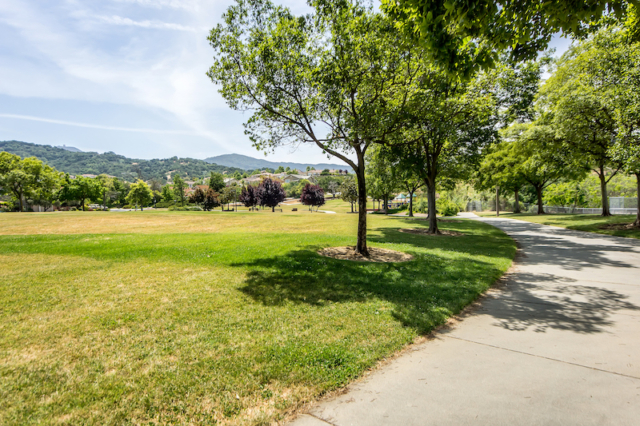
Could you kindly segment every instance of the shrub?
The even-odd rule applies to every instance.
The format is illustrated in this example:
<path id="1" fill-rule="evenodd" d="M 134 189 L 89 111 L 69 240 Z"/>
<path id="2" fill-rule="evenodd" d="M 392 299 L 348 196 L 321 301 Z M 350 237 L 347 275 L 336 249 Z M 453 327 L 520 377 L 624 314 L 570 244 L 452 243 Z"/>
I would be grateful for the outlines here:
<path id="1" fill-rule="evenodd" d="M 76 207 L 72 207 L 71 206 L 70 211 L 77 211 L 77 208 Z"/>
<path id="2" fill-rule="evenodd" d="M 456 216 L 460 210 L 459 206 L 451 200 L 445 198 L 438 201 L 437 206 L 438 204 L 438 209 L 440 214 L 444 216 Z"/>
<path id="3" fill-rule="evenodd" d="M 156 204 L 156 208 L 169 208 L 173 206 L 174 206 L 174 202 L 172 201 L 168 202 L 157 202 Z"/>
<path id="4" fill-rule="evenodd" d="M 204 210 L 200 207 L 196 206 L 188 206 L 184 207 L 176 206 L 171 206 L 173 207 L 169 207 L 169 211 L 202 211 Z"/>

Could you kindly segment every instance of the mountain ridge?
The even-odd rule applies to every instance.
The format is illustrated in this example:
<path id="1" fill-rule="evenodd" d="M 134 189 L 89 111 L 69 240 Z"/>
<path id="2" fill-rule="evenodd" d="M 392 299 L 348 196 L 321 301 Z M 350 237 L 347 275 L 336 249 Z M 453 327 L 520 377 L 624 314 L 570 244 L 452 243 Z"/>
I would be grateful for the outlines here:
<path id="1" fill-rule="evenodd" d="M 313 167 L 318 170 L 329 169 L 339 169 L 351 171 L 353 170 L 345 164 L 320 163 L 316 164 L 310 163 L 281 162 L 264 160 L 240 154 L 225 154 L 216 156 L 205 158 L 204 161 L 230 167 L 234 167 L 249 171 L 268 168 L 275 169 L 281 166 L 285 168 L 288 167 L 305 171 L 307 167 Z"/>
<path id="2" fill-rule="evenodd" d="M 245 170 L 237 168 L 209 163 L 199 159 L 173 157 L 166 159 L 157 159 L 147 160 L 130 158 L 110 152 L 100 154 L 96 152 L 71 151 L 65 148 L 12 140 L 14 141 L 0 141 L 0 151 L 5 151 L 23 157 L 35 157 L 60 171 L 74 175 L 83 174 L 109 174 L 128 181 L 134 181 L 139 178 L 146 180 L 155 179 L 166 183 L 168 174 L 180 173 L 182 177 L 199 178 L 207 176 L 211 172 L 229 172 L 233 174 L 237 171 L 241 173 Z"/>

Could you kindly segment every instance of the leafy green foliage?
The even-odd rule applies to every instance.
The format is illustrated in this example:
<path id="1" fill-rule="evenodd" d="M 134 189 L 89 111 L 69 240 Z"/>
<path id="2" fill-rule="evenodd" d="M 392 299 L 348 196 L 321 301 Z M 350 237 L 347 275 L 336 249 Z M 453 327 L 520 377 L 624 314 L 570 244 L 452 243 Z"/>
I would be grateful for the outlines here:
<path id="1" fill-rule="evenodd" d="M 540 51 L 546 50 L 553 35 L 559 32 L 571 36 L 582 36 L 605 15 L 623 21 L 628 11 L 628 2 L 624 0 L 595 0 L 579 2 L 526 0 L 512 1 L 477 0 L 382 0 L 382 9 L 396 20 L 400 30 L 419 40 L 427 49 L 433 59 L 451 73 L 468 79 L 480 69 L 494 66 L 502 52 L 506 52 L 512 62 L 535 59 Z"/>
<path id="2" fill-rule="evenodd" d="M 139 180 L 132 184 L 130 188 L 129 194 L 127 195 L 126 199 L 130 204 L 140 206 L 141 210 L 143 210 L 144 206 L 149 204 L 153 198 L 153 194 L 149 186 L 143 180 Z"/>
<path id="3" fill-rule="evenodd" d="M 19 207 L 20 211 L 24 211 L 24 199 L 30 197 L 43 200 L 52 201 L 54 197 L 54 193 L 58 188 L 61 177 L 59 172 L 35 158 L 31 157 L 23 159 L 18 156 L 2 151 L 0 154 L 0 196 L 4 193 L 11 194 L 16 200 Z"/>

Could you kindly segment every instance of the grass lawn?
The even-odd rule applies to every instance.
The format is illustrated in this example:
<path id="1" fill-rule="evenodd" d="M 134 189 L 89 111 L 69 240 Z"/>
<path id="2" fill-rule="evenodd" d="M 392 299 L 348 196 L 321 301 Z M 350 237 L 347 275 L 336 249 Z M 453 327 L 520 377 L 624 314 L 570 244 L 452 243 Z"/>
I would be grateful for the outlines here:
<path id="1" fill-rule="evenodd" d="M 272 424 L 283 420 L 299 406 L 345 384 L 447 319 L 483 292 L 508 268 L 515 253 L 515 242 L 494 227 L 474 221 L 442 222 L 440 227 L 465 233 L 460 237 L 438 237 L 400 233 L 399 228 L 428 226 L 425 221 L 381 216 L 369 216 L 369 245 L 404 251 L 416 257 L 411 263 L 373 264 L 327 259 L 315 253 L 320 247 L 354 245 L 357 215 L 296 212 L 285 207 L 284 213 L 182 212 L 88 212 L 0 214 L 0 425 L 56 424 Z M 331 200 L 323 209 L 346 212 L 349 206 Z"/>
<path id="2" fill-rule="evenodd" d="M 527 214 L 499 213 L 501 217 L 507 217 L 531 222 L 577 230 L 585 231 L 609 235 L 634 238 L 640 239 L 640 229 L 615 229 L 605 228 L 609 225 L 634 223 L 635 215 L 616 215 L 609 217 L 602 217 L 598 215 L 557 214 L 544 214 L 546 215 Z M 482 216 L 495 217 L 495 212 L 479 212 L 478 215 Z"/>

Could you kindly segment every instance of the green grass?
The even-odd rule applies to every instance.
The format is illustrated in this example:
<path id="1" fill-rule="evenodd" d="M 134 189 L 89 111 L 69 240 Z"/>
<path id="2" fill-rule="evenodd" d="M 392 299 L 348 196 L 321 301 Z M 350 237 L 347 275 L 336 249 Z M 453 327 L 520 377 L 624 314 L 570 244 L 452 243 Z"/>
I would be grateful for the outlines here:
<path id="1" fill-rule="evenodd" d="M 360 263 L 323 258 L 316 253 L 321 247 L 354 245 L 357 214 L 290 213 L 286 213 L 102 212 L 0 215 L 0 327 L 0 424 L 269 424 L 280 421 L 303 404 L 344 385 L 462 309 L 493 283 L 509 266 L 515 253 L 515 243 L 496 228 L 474 221 L 442 222 L 440 227 L 465 233 L 462 237 L 423 236 L 398 232 L 399 228 L 427 226 L 425 221 L 379 216 L 369 218 L 369 245 L 404 251 L 416 257 L 412 262 L 392 264 Z M 325 209 L 346 211 L 349 207 L 332 200 Z"/>
<path id="2" fill-rule="evenodd" d="M 603 217 L 599 215 L 556 214 L 547 214 L 543 215 L 527 214 L 499 213 L 501 217 L 507 217 L 541 224 L 561 227 L 565 228 L 602 234 L 640 239 L 640 229 L 607 229 L 606 226 L 616 224 L 629 224 L 633 223 L 635 219 L 635 215 L 616 215 L 608 217 Z M 491 216 L 495 217 L 495 212 L 482 212 L 477 214 L 483 216 Z"/>

